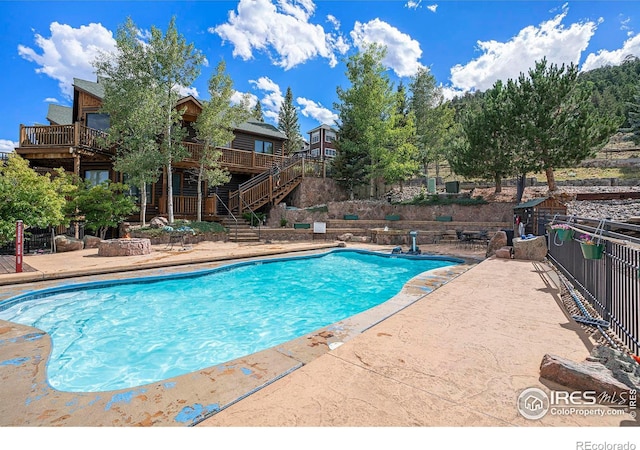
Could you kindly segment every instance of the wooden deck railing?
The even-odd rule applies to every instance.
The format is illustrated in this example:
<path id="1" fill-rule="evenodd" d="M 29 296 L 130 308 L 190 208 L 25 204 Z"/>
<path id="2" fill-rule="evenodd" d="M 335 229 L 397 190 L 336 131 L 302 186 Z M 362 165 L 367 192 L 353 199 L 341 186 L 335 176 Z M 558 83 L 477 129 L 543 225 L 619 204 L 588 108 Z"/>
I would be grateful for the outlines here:
<path id="1" fill-rule="evenodd" d="M 174 214 L 178 216 L 191 216 L 195 217 L 197 214 L 197 196 L 186 196 L 174 195 L 173 200 Z M 205 216 L 215 215 L 217 207 L 217 199 L 215 197 L 207 197 L 203 198 L 203 208 L 202 215 Z M 167 214 L 167 196 L 161 196 L 159 200 L 159 214 Z"/>
<path id="2" fill-rule="evenodd" d="M 86 127 L 78 123 L 71 125 L 31 126 L 20 125 L 19 146 L 25 148 L 80 147 L 87 150 L 115 153 L 104 147 L 104 139 L 108 136 L 105 132 Z M 230 168 L 251 169 L 256 171 L 263 171 L 273 167 L 274 163 L 282 161 L 282 156 L 258 153 L 251 151 L 240 150 L 229 148 L 218 148 L 222 153 L 220 161 L 223 166 Z M 204 148 L 203 144 L 188 142 L 183 142 L 190 155 L 183 161 L 190 162 L 198 162 Z"/>
<path id="3" fill-rule="evenodd" d="M 102 131 L 83 126 L 79 122 L 72 125 L 30 126 L 20 125 L 19 146 L 26 148 L 44 148 L 67 147 L 80 147 L 91 150 L 104 152 L 109 150 L 105 145 L 106 133 Z"/>

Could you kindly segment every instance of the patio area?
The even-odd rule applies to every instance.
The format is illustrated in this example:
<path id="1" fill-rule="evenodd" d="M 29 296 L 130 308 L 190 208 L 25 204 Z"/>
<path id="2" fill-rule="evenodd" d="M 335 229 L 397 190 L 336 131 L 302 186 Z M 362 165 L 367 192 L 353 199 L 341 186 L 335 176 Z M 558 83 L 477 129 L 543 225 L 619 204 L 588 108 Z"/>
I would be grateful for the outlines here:
<path id="1" fill-rule="evenodd" d="M 446 245 L 423 245 L 422 252 L 470 257 L 468 267 L 446 277 L 420 277 L 403 291 L 414 298 L 399 310 L 384 314 L 377 320 L 355 324 L 356 333 L 340 336 L 336 328 L 329 333 L 319 332 L 274 349 L 174 380 L 118 392 L 91 394 L 59 393 L 46 385 L 45 366 L 50 344 L 48 336 L 0 320 L 0 426 L 123 426 L 286 427 L 615 427 L 639 424 L 631 415 L 582 416 L 549 414 L 540 420 L 526 420 L 516 410 L 517 397 L 524 388 L 563 389 L 539 378 L 539 367 L 545 353 L 580 361 L 587 357 L 594 343 L 562 308 L 553 270 L 544 263 L 483 258 L 483 250 Z M 337 243 L 295 243 L 250 244 L 204 243 L 185 251 L 166 252 L 159 248 L 150 255 L 128 257 L 98 258 L 96 249 L 65 254 L 28 256 L 24 260 L 36 271 L 22 274 L 0 274 L 0 300 L 31 290 L 73 282 L 142 275 L 158 269 L 164 273 L 196 267 L 214 267 L 232 259 L 280 256 L 335 247 Z M 347 247 L 390 252 L 391 247 L 352 243 Z M 227 392 L 216 403 L 206 400 L 212 391 Z M 343 344 L 329 349 L 330 343 L 339 341 Z"/>

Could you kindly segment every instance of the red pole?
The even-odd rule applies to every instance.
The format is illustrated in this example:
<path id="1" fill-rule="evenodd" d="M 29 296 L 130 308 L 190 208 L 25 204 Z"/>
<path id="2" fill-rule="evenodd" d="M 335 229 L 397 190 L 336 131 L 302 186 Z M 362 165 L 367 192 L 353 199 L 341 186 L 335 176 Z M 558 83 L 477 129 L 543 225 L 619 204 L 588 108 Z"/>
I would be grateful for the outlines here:
<path id="1" fill-rule="evenodd" d="M 15 263 L 16 273 L 21 273 L 23 270 L 23 221 L 19 220 L 16 223 L 16 232 L 15 253 L 16 259 Z"/>

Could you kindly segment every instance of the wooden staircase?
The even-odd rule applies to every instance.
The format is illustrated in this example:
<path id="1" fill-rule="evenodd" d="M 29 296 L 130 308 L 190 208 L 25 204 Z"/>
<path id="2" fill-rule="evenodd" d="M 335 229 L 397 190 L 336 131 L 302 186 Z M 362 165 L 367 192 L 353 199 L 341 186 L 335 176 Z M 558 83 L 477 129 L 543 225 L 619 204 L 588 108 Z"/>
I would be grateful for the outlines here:
<path id="1" fill-rule="evenodd" d="M 260 240 L 258 229 L 250 226 L 248 222 L 241 218 L 236 218 L 238 222 L 231 216 L 223 216 L 220 222 L 223 226 L 229 230 L 229 241 L 239 243 L 246 243 L 259 242 Z"/>
<path id="2" fill-rule="evenodd" d="M 254 211 L 267 204 L 277 205 L 292 191 L 301 183 L 303 177 L 304 167 L 303 159 L 292 157 L 287 160 L 283 161 L 281 167 L 274 167 L 239 185 L 238 190 L 229 193 L 228 207 L 234 215 L 240 216 L 243 212 Z"/>

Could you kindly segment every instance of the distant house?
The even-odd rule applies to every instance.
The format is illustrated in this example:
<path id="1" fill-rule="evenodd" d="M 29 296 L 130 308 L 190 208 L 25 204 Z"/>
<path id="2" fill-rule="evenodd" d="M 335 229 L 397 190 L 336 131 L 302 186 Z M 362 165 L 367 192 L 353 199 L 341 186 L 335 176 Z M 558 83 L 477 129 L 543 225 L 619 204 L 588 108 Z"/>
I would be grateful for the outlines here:
<path id="1" fill-rule="evenodd" d="M 74 79 L 73 107 L 50 105 L 47 115 L 48 125 L 20 125 L 19 142 L 15 152 L 30 161 L 31 166 L 44 171 L 59 167 L 97 183 L 108 180 L 117 181 L 126 181 L 126 174 L 116 173 L 112 167 L 117 148 L 101 148 L 98 138 L 109 131 L 109 116 L 100 112 L 105 89 L 101 83 L 78 79 Z M 284 143 L 287 137 L 273 125 L 251 119 L 234 128 L 235 139 L 220 149 L 222 153 L 221 164 L 231 173 L 231 182 L 216 188 L 202 187 L 205 193 L 203 217 L 209 220 L 218 220 L 231 211 L 235 214 L 278 203 L 299 184 L 302 174 L 300 159 L 289 159 L 284 156 Z M 189 170 L 197 166 L 196 156 L 204 147 L 198 143 L 193 125 L 202 110 L 202 103 L 191 95 L 179 100 L 176 106 L 185 111 L 182 126 L 187 129 L 187 137 L 183 143 L 191 154 L 185 159 L 175 163 L 171 181 L 165 172 L 156 183 L 148 187 L 148 199 L 147 216 L 167 214 L 167 186 L 170 181 L 173 187 L 175 218 L 195 219 L 197 184 L 189 174 Z M 272 169 L 278 167 L 278 183 L 273 182 Z"/>
<path id="2" fill-rule="evenodd" d="M 307 132 L 309 136 L 309 146 L 305 153 L 312 158 L 318 158 L 322 160 L 334 158 L 336 155 L 336 149 L 334 144 L 337 136 L 337 130 L 326 124 L 323 124 Z"/>

